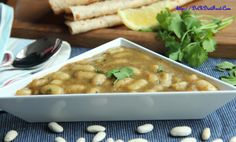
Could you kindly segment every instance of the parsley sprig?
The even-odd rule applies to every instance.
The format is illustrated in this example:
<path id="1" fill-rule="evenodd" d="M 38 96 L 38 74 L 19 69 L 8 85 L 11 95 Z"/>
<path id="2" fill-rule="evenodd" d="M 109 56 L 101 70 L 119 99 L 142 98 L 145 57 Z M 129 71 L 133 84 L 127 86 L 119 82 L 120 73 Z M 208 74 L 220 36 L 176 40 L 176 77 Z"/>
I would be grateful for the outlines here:
<path id="1" fill-rule="evenodd" d="M 228 72 L 228 76 L 222 76 L 219 78 L 223 81 L 236 86 L 236 65 L 230 62 L 226 61 L 223 62 L 216 65 L 216 69 L 223 72 L 223 71 L 227 71 Z"/>
<path id="2" fill-rule="evenodd" d="M 157 20 L 159 23 L 159 27 L 157 30 L 158 34 L 165 43 L 165 47 L 167 48 L 167 56 L 172 59 L 178 61 L 187 63 L 192 66 L 196 67 L 201 65 L 203 63 L 208 59 L 208 53 L 215 51 L 216 42 L 214 38 L 214 34 L 232 23 L 235 17 L 229 17 L 224 19 L 220 19 L 214 18 L 210 16 L 203 16 L 195 14 L 190 11 L 184 11 L 181 13 L 174 12 L 172 13 L 167 9 L 160 12 L 157 16 Z M 207 17 L 207 19 L 203 19 L 203 17 Z"/>
<path id="3" fill-rule="evenodd" d="M 118 81 L 119 80 L 120 80 L 130 77 L 134 74 L 132 69 L 128 67 L 123 67 L 119 69 L 113 69 L 107 72 L 106 75 L 108 77 L 114 77 L 116 79 L 114 83 Z"/>

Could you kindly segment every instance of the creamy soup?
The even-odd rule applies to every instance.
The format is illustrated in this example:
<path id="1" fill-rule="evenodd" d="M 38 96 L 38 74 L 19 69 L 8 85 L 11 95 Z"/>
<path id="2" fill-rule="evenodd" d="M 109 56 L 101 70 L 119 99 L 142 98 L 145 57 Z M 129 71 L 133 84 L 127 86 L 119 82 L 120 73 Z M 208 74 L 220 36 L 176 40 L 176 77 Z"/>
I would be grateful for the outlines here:
<path id="1" fill-rule="evenodd" d="M 199 77 L 195 74 L 188 73 L 160 59 L 142 51 L 136 49 L 121 47 L 111 49 L 102 54 L 80 61 L 68 64 L 56 72 L 49 74 L 44 77 L 34 80 L 24 88 L 17 91 L 16 95 L 29 95 L 52 94 L 70 94 L 87 93 L 120 92 L 149 92 L 172 91 L 212 91 L 218 89 L 213 84 Z"/>

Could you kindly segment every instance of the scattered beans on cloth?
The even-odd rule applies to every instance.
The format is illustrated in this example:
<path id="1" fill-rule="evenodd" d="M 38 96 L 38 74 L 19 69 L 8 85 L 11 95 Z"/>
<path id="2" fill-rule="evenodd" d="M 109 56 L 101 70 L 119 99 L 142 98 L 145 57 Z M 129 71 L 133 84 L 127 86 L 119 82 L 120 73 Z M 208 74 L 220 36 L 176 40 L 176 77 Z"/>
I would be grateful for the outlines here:
<path id="1" fill-rule="evenodd" d="M 49 128 L 52 132 L 57 133 L 62 133 L 64 129 L 63 128 L 63 127 L 56 122 L 50 122 L 48 125 Z"/>
<path id="2" fill-rule="evenodd" d="M 222 142 L 224 141 L 220 138 L 218 138 L 212 141 L 213 142 Z"/>
<path id="3" fill-rule="evenodd" d="M 188 136 L 192 133 L 192 129 L 188 126 L 179 126 L 172 128 L 170 132 L 171 136 L 178 137 L 183 137 Z"/>
<path id="4" fill-rule="evenodd" d="M 107 129 L 103 126 L 99 125 L 92 125 L 87 127 L 87 131 L 91 133 L 96 133 L 105 131 Z"/>
<path id="5" fill-rule="evenodd" d="M 143 124 L 145 125 L 138 126 L 136 131 L 141 134 L 143 134 L 151 132 L 154 128 L 155 127 L 151 124 Z"/>
<path id="6" fill-rule="evenodd" d="M 55 142 L 68 142 L 62 137 L 56 137 L 55 140 Z"/>
<path id="7" fill-rule="evenodd" d="M 4 142 L 10 142 L 14 140 L 14 138 L 15 140 L 18 135 L 18 132 L 15 130 L 11 130 L 7 132 L 4 138 Z"/>
<path id="8" fill-rule="evenodd" d="M 105 139 L 106 135 L 106 133 L 104 132 L 98 132 L 93 138 L 92 142 L 99 142 Z"/>
<path id="9" fill-rule="evenodd" d="M 86 141 L 85 138 L 81 137 L 82 138 L 79 138 L 75 141 L 78 142 L 85 142 Z"/>
<path id="10" fill-rule="evenodd" d="M 192 137 L 186 137 L 188 138 L 184 138 L 179 142 L 197 142 L 196 138 Z"/>
<path id="11" fill-rule="evenodd" d="M 202 134 L 202 140 L 206 141 L 209 140 L 209 139 L 211 135 L 211 133 L 210 128 L 204 128 Z"/>

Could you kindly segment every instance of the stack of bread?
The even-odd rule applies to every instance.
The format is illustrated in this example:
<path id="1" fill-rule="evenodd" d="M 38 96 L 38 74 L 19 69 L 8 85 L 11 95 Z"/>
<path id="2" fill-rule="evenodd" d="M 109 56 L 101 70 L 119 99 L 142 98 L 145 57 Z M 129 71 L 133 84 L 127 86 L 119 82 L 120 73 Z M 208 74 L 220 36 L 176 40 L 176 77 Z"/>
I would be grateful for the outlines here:
<path id="1" fill-rule="evenodd" d="M 122 24 L 122 20 L 119 15 L 118 17 L 117 11 L 127 9 L 134 8 L 138 8 L 143 6 L 150 5 L 154 3 L 162 1 L 164 2 L 165 0 L 49 0 L 49 2 L 55 14 L 59 14 L 64 13 L 66 18 L 66 24 L 69 28 L 72 34 L 76 34 L 85 32 L 90 31 L 95 29 L 111 27 L 115 26 L 120 25 Z M 166 0 L 168 1 L 180 1 L 178 0 Z M 184 0 L 179 0 L 182 1 Z M 185 0 L 188 1 L 190 0 Z"/>
<path id="2" fill-rule="evenodd" d="M 53 10 L 56 14 L 65 13 L 66 13 L 66 17 L 67 21 L 65 22 L 68 26 L 72 34 L 82 33 L 85 32 L 96 29 L 110 27 L 122 24 L 122 20 L 121 19 L 117 14 L 118 10 L 122 9 L 133 8 L 141 7 L 142 6 L 151 4 L 159 0 L 104 0 L 106 1 L 98 0 L 49 0 L 49 2 Z"/>

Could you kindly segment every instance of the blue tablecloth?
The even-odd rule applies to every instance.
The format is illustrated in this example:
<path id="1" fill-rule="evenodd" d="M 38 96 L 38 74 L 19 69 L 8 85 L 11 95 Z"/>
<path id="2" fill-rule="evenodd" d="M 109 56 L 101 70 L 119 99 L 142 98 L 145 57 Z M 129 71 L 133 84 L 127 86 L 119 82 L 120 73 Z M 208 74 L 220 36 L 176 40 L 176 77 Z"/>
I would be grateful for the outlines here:
<path id="1" fill-rule="evenodd" d="M 0 112 L 0 139 L 2 139 L 7 131 L 14 129 L 18 131 L 19 135 L 14 142 L 53 142 L 56 136 L 61 136 L 65 138 L 69 142 L 75 142 L 77 138 L 81 137 L 85 137 L 87 141 L 91 141 L 94 135 L 86 133 L 85 129 L 88 125 L 95 124 L 100 124 L 106 126 L 107 138 L 111 137 L 115 139 L 122 139 L 126 141 L 132 138 L 140 137 L 145 138 L 151 142 L 176 142 L 181 140 L 181 138 L 176 138 L 170 137 L 169 132 L 172 127 L 180 125 L 187 125 L 192 127 L 193 132 L 190 136 L 196 137 L 200 141 L 201 130 L 206 127 L 211 127 L 212 135 L 210 141 L 217 138 L 221 138 L 225 141 L 228 141 L 232 136 L 236 135 L 236 99 L 235 99 L 208 116 L 204 119 L 200 120 L 186 120 L 164 121 L 130 121 L 108 122 L 82 122 L 64 123 L 60 123 L 64 128 L 64 132 L 60 134 L 55 134 L 49 131 L 47 127 L 47 123 L 28 123 L 9 114 L 5 112 Z M 206 63 L 197 69 L 205 73 L 217 78 L 225 73 L 214 70 L 214 66 L 218 63 L 226 60 L 226 59 L 220 59 L 210 58 Z M 135 132 L 136 127 L 145 123 L 152 123 L 155 128 L 151 133 L 141 135 L 136 133 Z M 83 48 L 72 48 L 72 57 L 84 52 L 88 50 Z M 236 60 L 227 60 L 233 62 L 236 64 Z M 208 103 L 214 103 L 213 101 Z M 30 109 L 36 109 L 35 107 Z"/>

